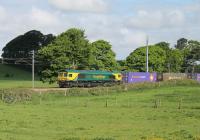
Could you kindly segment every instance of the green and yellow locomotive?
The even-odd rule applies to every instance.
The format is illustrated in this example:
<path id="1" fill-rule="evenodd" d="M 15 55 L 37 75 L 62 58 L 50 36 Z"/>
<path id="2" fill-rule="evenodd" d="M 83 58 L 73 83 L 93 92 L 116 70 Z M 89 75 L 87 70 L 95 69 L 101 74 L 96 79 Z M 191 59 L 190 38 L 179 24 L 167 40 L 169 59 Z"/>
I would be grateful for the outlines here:
<path id="1" fill-rule="evenodd" d="M 92 70 L 67 70 L 63 72 L 60 72 L 58 75 L 58 81 L 59 87 L 63 88 L 66 87 L 91 87 L 98 86 L 109 85 L 120 84 L 122 81 L 122 74 L 117 72 L 100 71 Z"/>

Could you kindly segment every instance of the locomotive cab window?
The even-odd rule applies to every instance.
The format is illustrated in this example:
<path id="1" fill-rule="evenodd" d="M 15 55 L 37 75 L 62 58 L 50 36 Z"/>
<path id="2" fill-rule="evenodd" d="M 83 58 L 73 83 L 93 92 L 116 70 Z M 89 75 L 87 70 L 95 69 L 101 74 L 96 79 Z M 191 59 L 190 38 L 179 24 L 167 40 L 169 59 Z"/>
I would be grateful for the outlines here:
<path id="1" fill-rule="evenodd" d="M 69 73 L 68 77 L 72 77 L 74 75 L 70 74 Z"/>
<path id="2" fill-rule="evenodd" d="M 63 76 L 63 73 L 59 73 L 58 76 L 61 77 Z"/>
<path id="3" fill-rule="evenodd" d="M 64 73 L 64 77 L 67 77 L 67 73 Z"/>

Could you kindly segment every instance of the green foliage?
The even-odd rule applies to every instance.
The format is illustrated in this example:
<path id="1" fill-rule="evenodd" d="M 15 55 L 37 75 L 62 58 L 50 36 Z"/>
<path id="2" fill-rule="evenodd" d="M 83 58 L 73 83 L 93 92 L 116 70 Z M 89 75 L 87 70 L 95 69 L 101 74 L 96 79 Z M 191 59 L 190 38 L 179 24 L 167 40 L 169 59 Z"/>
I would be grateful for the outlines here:
<path id="1" fill-rule="evenodd" d="M 200 61 L 200 42 L 198 41 L 192 40 L 188 40 L 184 38 L 182 38 L 177 41 L 177 45 L 175 47 L 180 50 L 182 50 L 182 54 L 184 59 L 183 61 L 182 68 L 182 72 L 189 72 L 193 73 L 197 72 L 196 73 L 200 72 L 200 70 L 198 68 L 197 62 Z"/>
<path id="2" fill-rule="evenodd" d="M 195 65 L 197 65 L 196 62 L 199 61 L 200 63 L 200 42 L 192 40 L 191 40 L 189 41 L 188 42 L 188 46 L 187 50 L 189 51 L 187 55 L 186 56 L 186 63 L 190 72 L 194 73 L 195 72 L 200 72 L 200 71 L 195 71 Z"/>
<path id="3" fill-rule="evenodd" d="M 23 69 L 19 68 L 14 65 L 6 65 L 0 64 L 0 80 L 25 80 L 23 81 L 27 80 L 31 80 L 32 79 L 32 75 L 31 72 L 27 71 L 26 71 Z M 37 75 L 36 74 L 36 79 L 38 79 Z"/>
<path id="4" fill-rule="evenodd" d="M 163 42 L 161 42 L 154 45 L 149 46 L 149 71 L 152 72 L 180 72 L 182 68 L 184 57 L 183 52 L 182 50 L 174 49 L 173 49 L 169 47 L 169 43 Z M 128 65 L 129 70 L 135 71 L 142 72 L 146 71 L 146 47 L 140 47 L 134 51 L 127 57 L 126 62 L 127 67 Z"/>
<path id="5" fill-rule="evenodd" d="M 40 52 L 39 53 L 38 57 L 45 65 L 42 69 L 41 75 L 42 77 L 41 81 L 52 83 L 56 81 L 56 79 L 58 72 L 68 68 L 77 68 L 81 67 L 83 69 L 87 68 L 89 64 L 88 65 L 90 54 L 91 48 L 88 40 L 87 40 L 83 30 L 72 28 L 61 34 L 54 40 L 54 42 L 38 51 Z"/>
<path id="6" fill-rule="evenodd" d="M 161 46 L 154 45 L 153 46 L 149 46 L 149 71 L 152 72 L 163 72 L 165 69 L 165 62 L 167 57 L 166 54 L 165 50 L 160 47 Z M 126 59 L 126 64 L 129 68 L 129 70 L 142 72 L 146 71 L 146 47 L 140 47 L 131 53 Z"/>
<path id="7" fill-rule="evenodd" d="M 38 57 L 39 57 L 42 62 L 43 60 L 44 65 L 41 70 L 41 79 L 42 81 L 52 83 L 56 81 L 57 76 L 58 72 L 67 69 L 86 69 L 107 70 L 114 70 L 118 69 L 118 65 L 115 59 L 115 53 L 111 50 L 111 46 L 109 42 L 103 40 L 99 40 L 90 44 L 85 35 L 84 31 L 79 29 L 73 28 L 72 28 L 61 34 L 54 40 L 54 42 L 45 47 L 40 50 L 39 49 L 39 53 Z"/>
<path id="8" fill-rule="evenodd" d="M 183 49 L 187 48 L 187 46 L 188 40 L 184 38 L 180 38 L 177 42 L 177 45 L 175 45 L 175 49 L 176 48 L 180 50 L 184 50 Z"/>
<path id="9" fill-rule="evenodd" d="M 45 35 L 44 36 L 41 32 L 34 30 L 28 32 L 23 35 L 21 35 L 15 38 L 6 44 L 6 45 L 3 49 L 4 52 L 3 52 L 2 56 L 5 58 L 28 58 L 30 57 L 30 53 L 32 50 L 36 50 L 36 51 L 42 47 L 48 44 L 53 41 L 55 37 L 51 34 Z"/>
<path id="10" fill-rule="evenodd" d="M 177 49 L 171 49 L 168 51 L 167 52 L 166 66 L 168 66 L 168 69 L 164 71 L 167 72 L 172 72 L 176 73 L 181 71 L 183 62 L 184 62 L 184 57 L 182 51 Z"/>
<path id="11" fill-rule="evenodd" d="M 166 51 L 166 52 L 170 50 L 169 45 L 170 47 L 170 44 L 166 42 L 160 42 L 154 45 L 159 46 Z"/>
<path id="12" fill-rule="evenodd" d="M 91 46 L 92 46 L 91 56 L 90 60 L 91 58 L 91 68 L 95 67 L 94 68 L 94 69 L 99 70 L 117 70 L 119 66 L 115 59 L 115 54 L 112 50 L 111 47 L 112 47 L 110 43 L 106 41 L 102 40 L 98 40 L 98 41 L 93 42 Z"/>

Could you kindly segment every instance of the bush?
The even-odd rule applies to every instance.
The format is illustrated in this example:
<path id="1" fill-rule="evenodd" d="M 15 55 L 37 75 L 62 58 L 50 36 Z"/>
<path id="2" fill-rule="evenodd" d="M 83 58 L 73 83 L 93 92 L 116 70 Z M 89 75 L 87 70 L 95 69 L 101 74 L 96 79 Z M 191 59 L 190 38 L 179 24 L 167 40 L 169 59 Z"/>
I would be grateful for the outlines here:
<path id="1" fill-rule="evenodd" d="M 19 90 L 7 89 L 4 89 L 0 90 L 0 100 L 6 103 L 13 103 L 26 101 L 30 101 L 32 99 L 32 95 L 31 95 L 30 91 L 26 90 Z"/>

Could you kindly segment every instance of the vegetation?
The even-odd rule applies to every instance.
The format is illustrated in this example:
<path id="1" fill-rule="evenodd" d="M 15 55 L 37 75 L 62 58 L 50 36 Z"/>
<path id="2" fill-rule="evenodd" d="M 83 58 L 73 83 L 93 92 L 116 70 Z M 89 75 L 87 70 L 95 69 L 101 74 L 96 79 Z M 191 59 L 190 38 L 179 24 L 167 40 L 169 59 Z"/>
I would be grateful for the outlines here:
<path id="1" fill-rule="evenodd" d="M 97 41 L 96 41 L 91 44 L 92 46 L 92 54 L 91 56 L 92 64 L 89 65 L 91 65 L 91 69 L 93 68 L 99 70 L 118 70 L 119 68 L 119 66 L 115 59 L 115 54 L 112 50 L 112 45 L 108 42 L 103 40 L 99 40 Z"/>
<path id="2" fill-rule="evenodd" d="M 21 35 L 15 38 L 6 44 L 7 45 L 3 48 L 3 52 L 2 56 L 5 58 L 29 58 L 30 56 L 30 52 L 33 50 L 37 51 L 38 50 L 43 46 L 47 45 L 48 44 L 55 38 L 52 34 L 44 35 L 41 32 L 34 30 L 28 32 L 23 35 Z"/>
<path id="3" fill-rule="evenodd" d="M 165 62 L 167 57 L 164 48 L 163 50 L 160 46 L 154 45 L 156 46 L 149 46 L 149 59 L 150 71 L 153 72 L 160 72 L 164 71 L 165 67 Z M 131 71 L 143 72 L 146 71 L 146 47 L 142 47 L 137 49 L 128 56 L 126 60 L 126 63 L 128 67 Z"/>
<path id="4" fill-rule="evenodd" d="M 92 42 L 88 40 L 84 30 L 79 29 L 75 28 L 71 28 L 66 31 L 55 37 L 51 34 L 47 35 L 43 35 L 41 32 L 33 30 L 26 33 L 10 41 L 3 49 L 4 52 L 2 56 L 5 58 L 4 61 L 14 64 L 15 62 L 22 64 L 29 62 L 30 64 L 30 52 L 34 49 L 37 55 L 36 57 L 37 61 L 36 71 L 39 72 L 42 81 L 52 83 L 56 81 L 57 73 L 60 71 L 67 69 L 75 69 L 110 70 L 128 70 L 133 71 L 142 72 L 146 71 L 146 46 L 140 47 L 135 50 L 124 60 L 116 61 L 115 54 L 112 49 L 112 45 L 107 41 L 103 40 L 99 40 Z M 181 72 L 196 73 L 200 73 L 200 42 L 193 40 L 188 40 L 184 38 L 180 38 L 174 48 L 170 48 L 170 44 L 166 42 L 162 42 L 155 44 L 149 46 L 149 72 L 171 72 L 176 73 Z M 22 60 L 16 58 L 23 58 Z M 10 60 L 6 59 L 10 57 Z M 25 68 L 27 66 L 22 66 Z"/>
<path id="5" fill-rule="evenodd" d="M 108 42 L 101 40 L 94 42 L 91 44 L 87 39 L 83 30 L 72 28 L 61 34 L 54 40 L 54 42 L 45 47 L 43 47 L 40 51 L 39 49 L 39 54 L 38 56 L 43 63 L 44 64 L 45 64 L 41 71 L 41 76 L 43 81 L 51 83 L 55 82 L 57 75 L 58 72 L 67 69 L 92 69 L 103 70 L 101 69 L 108 70 L 116 70 L 117 66 L 117 63 L 115 59 L 115 55 L 113 51 L 111 50 L 111 46 Z"/>
<path id="6" fill-rule="evenodd" d="M 18 67 L 14 65 L 6 65 L 0 64 L 0 80 L 12 80 L 21 81 L 19 80 L 26 81 L 30 81 L 32 79 L 32 75 L 31 72 L 25 70 Z M 37 75 L 36 78 L 37 79 L 38 79 Z"/>
<path id="7" fill-rule="evenodd" d="M 119 140 L 123 139 L 154 140 L 156 139 L 165 140 L 179 139 L 184 140 L 198 140 L 200 135 L 199 127 L 200 123 L 199 109 L 200 103 L 200 90 L 199 85 L 191 86 L 195 83 L 183 81 L 181 82 L 177 82 L 179 86 L 168 86 L 169 83 L 164 83 L 158 88 L 148 84 L 135 85 L 134 90 L 128 89 L 128 91 L 118 92 L 114 91 L 110 92 L 103 91 L 99 88 L 99 94 L 85 94 L 80 97 L 79 89 L 72 89 L 74 93 L 72 94 L 65 94 L 65 91 L 52 94 L 48 93 L 34 94 L 29 91 L 17 90 L 14 91 L 22 94 L 16 94 L 12 96 L 5 96 L 12 94 L 12 90 L 0 90 L 1 101 L 0 104 L 1 108 L 0 117 L 0 122 L 1 126 L 0 131 L 0 139 L 30 140 L 34 139 L 53 140 L 55 139 L 60 140 Z M 98 87 L 93 91 L 97 93 Z M 11 100 L 18 101 L 16 102 L 8 102 Z"/>
<path id="8" fill-rule="evenodd" d="M 4 65 L 0 64 L 0 88 L 31 88 L 32 86 L 32 74 L 31 72 L 27 70 L 27 71 L 22 68 L 17 67 L 12 65 Z M 57 85 L 56 84 L 50 85 L 46 83 L 39 81 L 39 78 L 37 74 L 35 76 L 35 87 L 41 88 L 42 87 L 57 87 Z"/>

